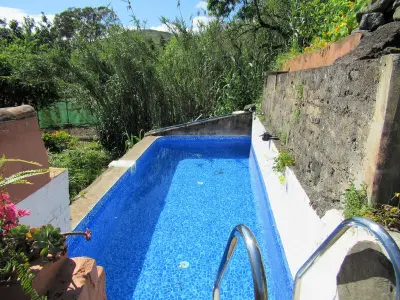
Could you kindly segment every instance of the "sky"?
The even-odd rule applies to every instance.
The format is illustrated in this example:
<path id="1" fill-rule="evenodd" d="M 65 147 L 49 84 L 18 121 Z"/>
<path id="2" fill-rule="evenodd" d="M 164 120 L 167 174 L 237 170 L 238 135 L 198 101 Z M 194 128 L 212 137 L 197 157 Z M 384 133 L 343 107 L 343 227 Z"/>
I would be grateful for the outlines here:
<path id="1" fill-rule="evenodd" d="M 0 0 L 0 18 L 5 18 L 9 21 L 15 19 L 19 21 L 23 20 L 23 15 L 28 15 L 32 17 L 36 20 L 40 20 L 40 15 L 42 11 L 52 20 L 55 14 L 61 12 L 70 7 L 103 6 L 110 5 L 118 15 L 122 23 L 127 26 L 132 25 L 130 14 L 127 10 L 127 4 L 122 0 L 25 0 Z M 210 20 L 210 17 L 203 15 L 207 5 L 206 1 L 196 0 L 181 0 L 180 11 L 177 7 L 178 0 L 130 0 L 134 14 L 142 21 L 146 21 L 146 28 L 164 31 L 167 31 L 166 27 L 161 24 L 160 17 L 163 16 L 172 19 L 181 14 L 184 19 L 196 29 L 199 22 L 206 23 Z"/>

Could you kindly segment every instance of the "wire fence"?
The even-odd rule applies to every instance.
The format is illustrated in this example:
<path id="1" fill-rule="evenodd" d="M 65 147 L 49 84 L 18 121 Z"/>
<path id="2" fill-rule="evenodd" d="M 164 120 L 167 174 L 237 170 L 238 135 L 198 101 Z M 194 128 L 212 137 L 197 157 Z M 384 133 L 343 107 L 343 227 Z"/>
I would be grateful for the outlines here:
<path id="1" fill-rule="evenodd" d="M 94 117 L 90 112 L 90 111 L 81 107 L 77 104 L 73 102 L 65 101 L 61 101 L 55 103 L 50 107 L 43 109 L 38 112 L 39 122 L 40 128 L 52 128 L 77 127 L 88 127 L 93 126 L 97 123 Z"/>

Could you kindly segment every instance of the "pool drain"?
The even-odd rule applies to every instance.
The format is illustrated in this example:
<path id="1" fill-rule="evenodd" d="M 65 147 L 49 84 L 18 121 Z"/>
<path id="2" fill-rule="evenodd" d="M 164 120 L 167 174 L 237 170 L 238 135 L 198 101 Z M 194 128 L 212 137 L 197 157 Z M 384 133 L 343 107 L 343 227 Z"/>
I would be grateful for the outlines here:
<path id="1" fill-rule="evenodd" d="M 180 263 L 178 267 L 180 269 L 185 269 L 189 267 L 189 262 L 185 261 L 184 261 L 180 262 Z"/>

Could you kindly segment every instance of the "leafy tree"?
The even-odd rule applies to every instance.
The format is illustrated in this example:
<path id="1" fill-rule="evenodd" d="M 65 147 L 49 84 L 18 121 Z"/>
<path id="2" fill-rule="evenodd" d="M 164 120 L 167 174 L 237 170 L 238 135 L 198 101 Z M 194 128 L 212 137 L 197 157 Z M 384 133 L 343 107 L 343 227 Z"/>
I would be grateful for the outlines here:
<path id="1" fill-rule="evenodd" d="M 212 15 L 214 15 L 218 17 L 227 18 L 233 15 L 233 18 L 239 20 L 247 22 L 247 25 L 252 25 L 253 30 L 263 29 L 275 31 L 285 38 L 289 38 L 291 35 L 291 31 L 289 26 L 290 20 L 290 1 L 286 0 L 279 1 L 273 0 L 262 1 L 254 0 L 208 0 L 208 9 Z"/>
<path id="2" fill-rule="evenodd" d="M 102 145 L 116 156 L 123 154 L 125 147 L 125 132 L 131 135 L 138 135 L 141 129 L 146 131 L 155 126 L 164 126 L 168 124 L 165 120 L 169 109 L 163 101 L 163 95 L 162 88 L 159 84 L 155 70 L 158 51 L 152 49 L 151 45 L 140 31 L 133 31 L 120 28 L 114 28 L 109 33 L 107 37 L 89 44 L 83 44 L 73 52 L 71 60 L 63 64 L 68 75 L 66 79 L 66 93 L 92 112 L 98 121 L 98 130 Z"/>
<path id="3" fill-rule="evenodd" d="M 3 19 L 2 26 L 2 32 L 0 44 L 0 107 L 14 106 L 24 104 L 30 104 L 38 108 L 48 106 L 59 98 L 57 90 L 57 80 L 55 77 L 55 66 L 52 62 L 53 58 L 58 56 L 57 49 L 51 49 L 47 43 L 37 38 L 38 31 L 35 22 L 32 18 L 25 18 L 22 23 L 12 20 L 7 24 Z"/>
<path id="4" fill-rule="evenodd" d="M 58 99 L 57 84 L 56 79 L 53 77 L 54 73 L 54 65 L 51 64 L 51 57 L 57 54 L 53 51 L 35 51 L 33 46 L 25 45 L 12 44 L 0 50 L 0 107 L 6 107 L 24 104 L 30 104 L 38 108 L 44 107 L 49 105 Z"/>
<path id="5" fill-rule="evenodd" d="M 31 18 L 24 18 L 24 22 L 0 20 L 0 107 L 30 104 L 38 109 L 48 106 L 66 93 L 62 85 L 66 76 L 62 62 L 68 61 L 74 48 L 78 47 L 79 43 L 93 42 L 97 39 L 105 37 L 110 27 L 118 23 L 118 18 L 112 10 L 106 7 L 87 7 L 83 8 L 71 8 L 55 16 L 53 25 L 42 12 L 42 21 L 37 23 Z"/>
<path id="6" fill-rule="evenodd" d="M 102 6 L 98 7 L 70 8 L 56 15 L 54 19 L 54 26 L 61 39 L 73 40 L 74 39 L 81 39 L 87 42 L 92 42 L 99 38 L 104 37 L 111 26 L 118 24 L 119 20 L 117 16 L 112 9 Z"/>

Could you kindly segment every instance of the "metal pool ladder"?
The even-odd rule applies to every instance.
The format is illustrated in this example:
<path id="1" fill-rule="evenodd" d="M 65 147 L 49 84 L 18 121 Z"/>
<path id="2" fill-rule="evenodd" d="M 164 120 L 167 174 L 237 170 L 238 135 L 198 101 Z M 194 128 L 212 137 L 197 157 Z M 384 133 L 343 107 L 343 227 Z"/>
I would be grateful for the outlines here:
<path id="1" fill-rule="evenodd" d="M 392 263 L 396 279 L 396 300 L 400 300 L 400 250 L 393 239 L 381 226 L 374 222 L 364 218 L 358 217 L 352 217 L 341 222 L 338 226 L 325 240 L 302 266 L 298 271 L 295 277 L 294 284 L 293 300 L 299 299 L 300 295 L 301 280 L 304 275 L 315 262 L 349 229 L 353 227 L 360 227 L 369 231 L 381 242 L 389 257 Z M 237 244 L 240 235 L 243 239 L 249 255 L 254 287 L 254 298 L 257 300 L 268 300 L 268 294 L 266 277 L 259 247 L 254 235 L 248 227 L 244 225 L 238 225 L 233 230 L 230 235 L 223 257 L 221 261 L 213 289 L 213 300 L 220 300 L 220 285 L 224 274 L 228 266 Z"/>
<path id="2" fill-rule="evenodd" d="M 256 300 L 267 300 L 268 298 L 266 277 L 259 247 L 255 237 L 251 230 L 246 225 L 237 225 L 232 231 L 229 238 L 223 257 L 221 261 L 215 282 L 213 288 L 213 300 L 220 300 L 220 285 L 226 270 L 232 257 L 240 236 L 243 238 L 249 256 L 252 273 L 254 288 L 254 295 Z"/>

